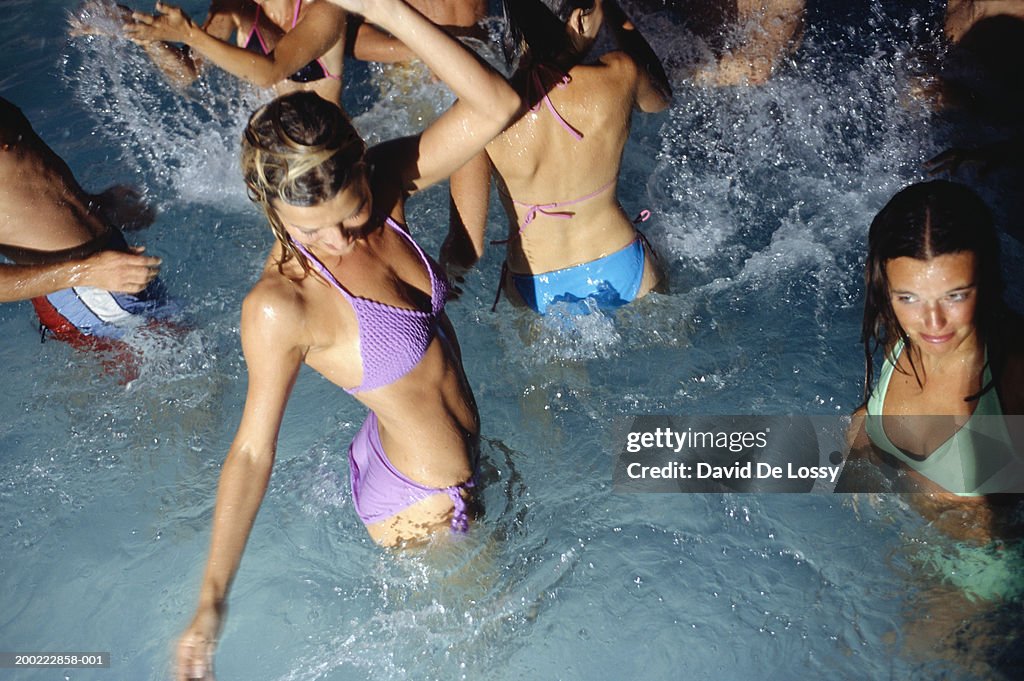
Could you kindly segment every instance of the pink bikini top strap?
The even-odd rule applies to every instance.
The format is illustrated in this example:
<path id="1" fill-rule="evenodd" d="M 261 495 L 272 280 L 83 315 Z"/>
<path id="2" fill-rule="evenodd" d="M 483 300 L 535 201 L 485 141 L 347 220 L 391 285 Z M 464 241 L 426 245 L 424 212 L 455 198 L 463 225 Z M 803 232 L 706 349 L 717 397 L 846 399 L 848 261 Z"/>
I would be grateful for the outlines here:
<path id="1" fill-rule="evenodd" d="M 542 67 L 551 72 L 555 70 L 539 65 L 531 70 L 530 77 L 533 88 L 536 88 L 536 93 L 542 97 L 530 108 L 531 112 L 538 111 L 542 101 L 550 112 L 565 130 L 578 141 L 583 140 L 583 134 L 571 126 L 559 113 L 555 108 L 549 97 L 539 73 Z M 564 88 L 571 82 L 571 76 L 568 74 L 562 74 L 561 78 L 555 83 L 555 87 Z"/>
<path id="2" fill-rule="evenodd" d="M 258 29 L 261 10 L 261 6 L 257 4 L 256 11 L 250 31 L 246 37 L 245 46 L 250 44 L 254 34 L 259 42 L 264 54 L 271 52 Z"/>
<path id="3" fill-rule="evenodd" d="M 298 18 L 301 6 L 302 0 L 296 0 L 291 28 L 295 28 Z"/>

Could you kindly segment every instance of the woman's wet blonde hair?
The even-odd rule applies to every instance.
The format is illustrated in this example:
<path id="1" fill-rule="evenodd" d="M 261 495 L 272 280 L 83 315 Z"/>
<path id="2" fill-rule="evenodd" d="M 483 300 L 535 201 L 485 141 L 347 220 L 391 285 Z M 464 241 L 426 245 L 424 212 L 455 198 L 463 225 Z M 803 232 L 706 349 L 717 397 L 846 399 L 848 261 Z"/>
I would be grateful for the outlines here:
<path id="1" fill-rule="evenodd" d="M 273 232 L 283 248 L 283 256 L 278 263 L 279 270 L 290 259 L 295 258 L 308 274 L 309 263 L 288 236 L 271 202 L 276 200 L 295 206 L 314 206 L 331 199 L 353 179 L 354 172 L 362 160 L 366 146 L 345 114 L 335 105 L 310 92 L 295 92 L 275 99 L 255 112 L 247 124 L 242 141 L 241 166 L 249 198 L 262 207 Z"/>

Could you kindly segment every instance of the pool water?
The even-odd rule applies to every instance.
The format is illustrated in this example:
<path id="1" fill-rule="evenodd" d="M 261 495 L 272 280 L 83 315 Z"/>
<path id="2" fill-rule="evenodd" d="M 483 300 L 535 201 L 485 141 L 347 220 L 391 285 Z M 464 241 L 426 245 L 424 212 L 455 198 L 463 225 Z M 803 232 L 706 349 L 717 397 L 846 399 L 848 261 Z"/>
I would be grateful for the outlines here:
<path id="1" fill-rule="evenodd" d="M 1020 619 L 994 607 L 960 630 L 959 645 L 922 646 L 921 604 L 958 602 L 955 595 L 916 577 L 903 546 L 944 541 L 897 498 L 802 495 L 615 494 L 611 485 L 617 424 L 635 414 L 848 414 L 858 406 L 862 371 L 859 337 L 862 256 L 869 219 L 900 186 L 924 176 L 919 163 L 941 150 L 951 131 L 904 94 L 924 61 L 915 45 L 936 46 L 940 3 L 916 2 L 811 3 L 803 47 L 763 88 L 696 89 L 682 78 L 694 48 L 668 11 L 636 18 L 674 77 L 676 101 L 666 113 L 636 118 L 618 196 L 628 212 L 652 211 L 646 230 L 670 273 L 671 289 L 608 315 L 535 317 L 504 304 L 489 312 L 502 254 L 490 250 L 449 309 L 482 414 L 486 518 L 461 542 L 397 555 L 374 547 L 352 509 L 344 452 L 365 410 L 310 370 L 301 374 L 286 414 L 273 479 L 235 583 L 217 660 L 218 678 L 323 681 L 350 679 L 889 679 L 1018 679 Z M 129 339 L 140 359 L 134 377 L 109 368 L 118 358 L 88 355 L 40 337 L 29 303 L 0 305 L 4 386 L 0 397 L 0 651 L 110 651 L 111 669 L 0 670 L 0 679 L 164 679 L 170 676 L 173 643 L 192 615 L 205 558 L 218 472 L 238 422 L 245 393 L 245 368 L 238 341 L 239 308 L 269 249 L 271 234 L 245 194 L 236 165 L 238 132 L 263 95 L 218 74 L 181 97 L 164 84 L 133 46 L 104 39 L 66 40 L 65 17 L 77 2 L 5 0 L 0 35 L 0 95 L 16 102 L 89 190 L 123 180 L 145 187 L 160 216 L 149 229 L 128 237 L 164 259 L 162 278 L 183 306 L 186 332 L 139 331 Z M 386 69 L 347 66 L 346 102 L 370 140 L 416 130 L 421 113 L 385 87 Z M 409 203 L 409 222 L 417 239 L 436 255 L 447 223 L 447 190 L 437 186 Z M 419 85 L 406 95 L 428 114 L 448 101 L 439 86 Z M 1019 241 L 1004 239 L 1008 273 L 1022 263 Z M 925 610 L 936 631 L 948 611 Z M 182 7 L 200 17 L 205 3 L 190 0 Z M 494 201 L 491 225 L 505 224 Z"/>

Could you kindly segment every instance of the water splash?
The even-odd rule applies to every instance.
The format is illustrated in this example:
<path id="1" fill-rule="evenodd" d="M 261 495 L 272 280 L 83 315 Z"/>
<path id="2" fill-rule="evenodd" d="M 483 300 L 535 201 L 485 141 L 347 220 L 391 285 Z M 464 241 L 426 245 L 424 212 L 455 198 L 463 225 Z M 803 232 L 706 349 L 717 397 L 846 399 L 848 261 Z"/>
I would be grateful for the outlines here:
<path id="1" fill-rule="evenodd" d="M 89 35 L 72 39 L 62 60 L 63 76 L 79 102 L 95 118 L 102 135 L 121 149 L 121 160 L 144 176 L 146 186 L 165 201 L 180 199 L 199 204 L 242 207 L 247 201 L 237 165 L 240 134 L 251 112 L 274 95 L 270 90 L 262 92 L 208 64 L 197 82 L 183 90 L 175 90 L 140 48 L 120 36 L 120 24 L 110 3 L 96 1 L 87 5 L 86 18 L 107 35 Z"/>
<path id="2" fill-rule="evenodd" d="M 369 88 L 375 92 L 369 96 L 370 103 L 366 109 L 354 117 L 353 122 L 368 146 L 387 140 L 418 133 L 435 120 L 454 103 L 455 97 L 447 85 L 437 79 L 422 61 L 416 60 L 411 62 L 390 64 L 380 63 L 370 63 L 366 65 L 369 75 Z M 462 42 L 500 72 L 506 70 L 503 59 L 499 54 L 495 42 L 483 42 L 470 38 L 464 38 Z M 493 20 L 487 24 L 489 32 L 493 35 L 500 25 L 499 21 Z"/>

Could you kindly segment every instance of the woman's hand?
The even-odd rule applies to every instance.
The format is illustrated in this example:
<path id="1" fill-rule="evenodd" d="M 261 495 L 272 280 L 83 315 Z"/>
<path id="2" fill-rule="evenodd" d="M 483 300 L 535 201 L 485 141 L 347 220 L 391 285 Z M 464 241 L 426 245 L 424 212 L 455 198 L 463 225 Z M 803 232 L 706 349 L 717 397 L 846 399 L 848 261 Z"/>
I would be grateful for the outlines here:
<path id="1" fill-rule="evenodd" d="M 470 270 L 475 259 L 467 263 L 466 248 L 449 234 L 443 243 L 440 251 L 438 260 L 446 274 L 449 284 L 449 300 L 457 300 L 463 292 L 462 286 L 465 282 L 465 275 Z"/>
<path id="2" fill-rule="evenodd" d="M 131 39 L 141 41 L 155 41 L 187 43 L 195 26 L 191 19 L 178 7 L 159 2 L 155 5 L 157 14 L 151 15 L 140 12 L 132 12 L 132 22 L 124 25 L 124 32 Z"/>
<path id="3" fill-rule="evenodd" d="M 217 639 L 223 620 L 223 610 L 210 606 L 201 606 L 191 623 L 178 641 L 175 678 L 179 681 L 214 680 L 213 657 L 217 643 Z"/>

